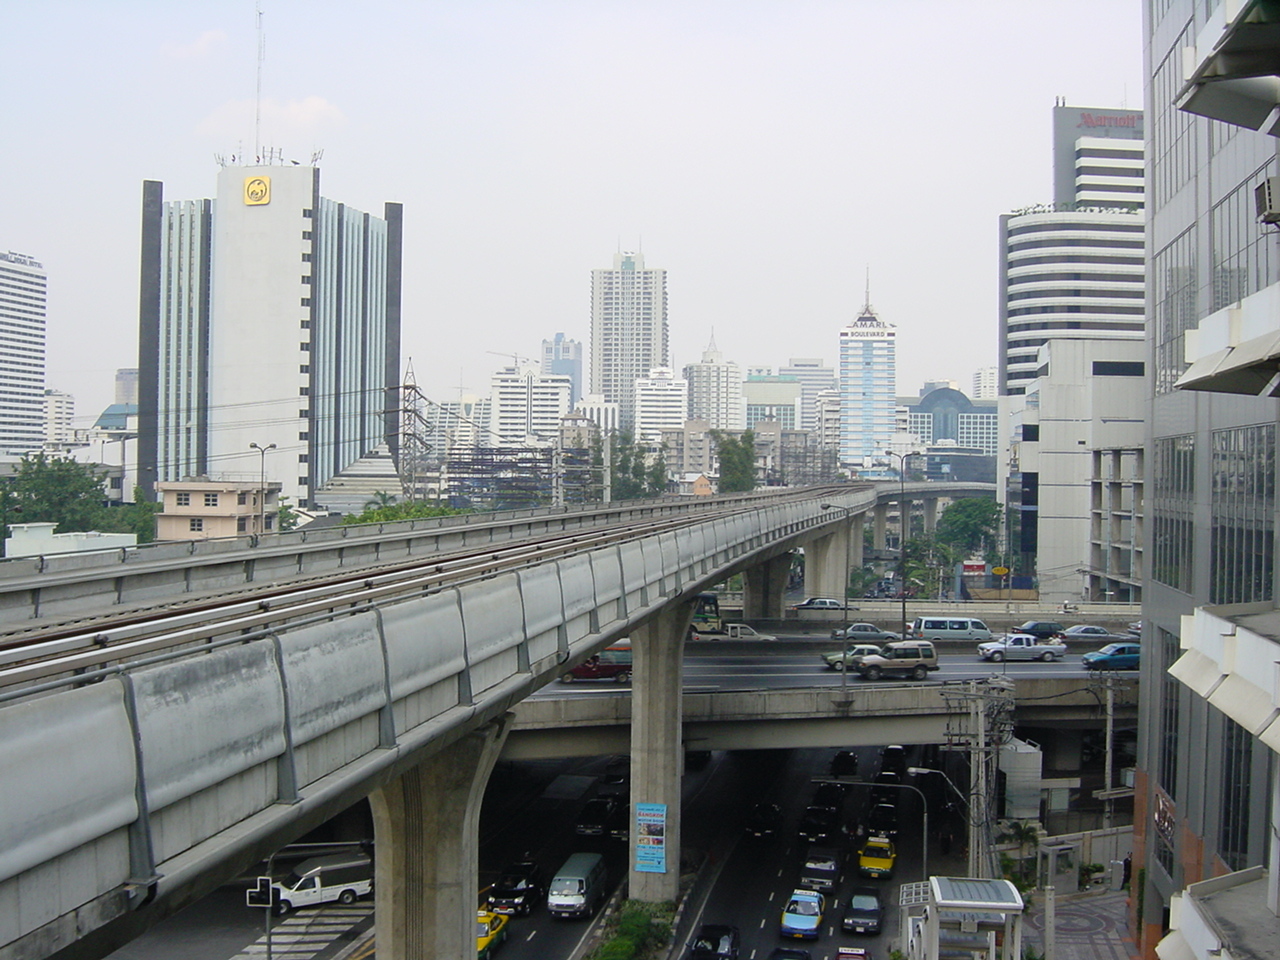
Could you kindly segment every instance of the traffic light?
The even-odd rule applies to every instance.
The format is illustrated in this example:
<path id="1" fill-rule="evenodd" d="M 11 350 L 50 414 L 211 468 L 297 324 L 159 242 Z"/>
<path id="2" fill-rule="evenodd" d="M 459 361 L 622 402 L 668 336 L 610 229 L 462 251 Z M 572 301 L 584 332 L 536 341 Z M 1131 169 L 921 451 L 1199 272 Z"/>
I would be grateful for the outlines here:
<path id="1" fill-rule="evenodd" d="M 272 904 L 272 878 L 268 876 L 263 876 L 258 878 L 256 886 L 248 889 L 246 893 L 246 902 L 249 907 L 269 908 Z"/>

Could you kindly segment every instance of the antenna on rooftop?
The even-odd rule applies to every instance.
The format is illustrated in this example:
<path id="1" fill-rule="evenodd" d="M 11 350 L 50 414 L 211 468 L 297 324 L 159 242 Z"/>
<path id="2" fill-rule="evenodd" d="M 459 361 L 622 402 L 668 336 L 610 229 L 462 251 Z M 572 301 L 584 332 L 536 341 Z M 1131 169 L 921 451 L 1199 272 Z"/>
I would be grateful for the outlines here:
<path id="1" fill-rule="evenodd" d="M 260 2 L 255 6 L 258 41 L 256 76 L 255 109 L 255 158 L 261 164 L 261 141 L 260 132 L 262 75 L 265 56 L 265 36 L 263 28 L 263 13 Z"/>

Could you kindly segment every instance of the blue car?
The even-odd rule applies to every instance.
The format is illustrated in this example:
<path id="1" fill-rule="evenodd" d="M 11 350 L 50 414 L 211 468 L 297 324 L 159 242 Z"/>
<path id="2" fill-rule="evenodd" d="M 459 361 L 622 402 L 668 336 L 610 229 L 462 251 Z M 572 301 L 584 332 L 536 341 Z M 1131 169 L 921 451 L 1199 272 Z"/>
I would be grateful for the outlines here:
<path id="1" fill-rule="evenodd" d="M 781 917 L 780 934 L 785 937 L 791 937 L 799 939 L 818 939 L 825 906 L 825 899 L 821 894 L 808 890 L 798 889 L 793 891 Z"/>
<path id="2" fill-rule="evenodd" d="M 1140 644 L 1131 642 L 1110 643 L 1098 651 L 1085 653 L 1082 658 L 1084 668 L 1103 670 L 1138 669 L 1140 660 Z"/>

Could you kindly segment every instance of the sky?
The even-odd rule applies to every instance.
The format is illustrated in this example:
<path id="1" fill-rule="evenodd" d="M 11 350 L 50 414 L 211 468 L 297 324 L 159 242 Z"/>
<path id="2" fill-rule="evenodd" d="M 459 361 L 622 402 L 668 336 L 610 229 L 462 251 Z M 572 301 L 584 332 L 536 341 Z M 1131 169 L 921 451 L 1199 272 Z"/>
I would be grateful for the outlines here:
<path id="1" fill-rule="evenodd" d="M 560 332 L 589 344 L 590 270 L 610 266 L 617 250 L 642 250 L 647 266 L 667 269 L 673 365 L 698 361 L 712 334 L 727 361 L 777 368 L 795 356 L 837 361 L 839 330 L 857 316 L 866 298 L 898 332 L 898 393 L 914 396 L 925 379 L 953 379 L 967 392 L 975 369 L 996 364 L 997 216 L 1051 198 L 1051 111 L 1057 96 L 1078 107 L 1142 107 L 1141 10 L 1137 0 L 404 0 L 260 0 L 263 46 L 260 112 L 261 143 L 305 164 L 319 150 L 322 195 L 379 215 L 386 200 L 405 204 L 402 356 L 432 400 L 488 391 L 490 374 L 516 357 L 538 358 L 542 340 Z M 115 369 L 136 366 L 141 183 L 161 179 L 167 200 L 213 196 L 219 155 L 253 152 L 258 64 L 258 18 L 252 0 L 43 0 L 5 5 L 0 53 L 0 248 L 35 256 L 49 273 L 47 386 L 75 394 L 78 426 L 89 426 L 112 399 Z"/>

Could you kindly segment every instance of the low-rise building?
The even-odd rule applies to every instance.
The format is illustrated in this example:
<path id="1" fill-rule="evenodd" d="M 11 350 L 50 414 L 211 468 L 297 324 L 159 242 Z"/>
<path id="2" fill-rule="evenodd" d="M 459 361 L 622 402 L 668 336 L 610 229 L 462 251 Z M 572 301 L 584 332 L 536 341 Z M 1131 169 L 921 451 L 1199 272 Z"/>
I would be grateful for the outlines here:
<path id="1" fill-rule="evenodd" d="M 155 484 L 162 499 L 162 511 L 156 515 L 157 540 L 200 540 L 272 532 L 278 529 L 279 497 L 282 486 L 279 482 L 269 482 L 264 485 L 259 482 L 198 478 Z"/>

